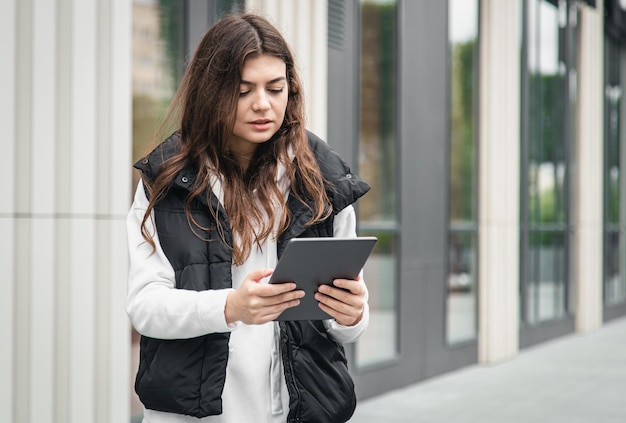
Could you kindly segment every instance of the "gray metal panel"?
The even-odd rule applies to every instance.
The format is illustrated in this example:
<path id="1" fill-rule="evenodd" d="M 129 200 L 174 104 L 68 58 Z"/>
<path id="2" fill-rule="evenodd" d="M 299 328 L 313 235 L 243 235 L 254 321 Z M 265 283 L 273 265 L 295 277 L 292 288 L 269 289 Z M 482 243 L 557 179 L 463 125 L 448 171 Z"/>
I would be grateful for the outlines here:
<path id="1" fill-rule="evenodd" d="M 201 38 L 204 33 L 215 20 L 214 6 L 209 3 L 215 3 L 208 1 L 195 1 L 187 0 L 185 3 L 185 17 L 186 21 L 185 30 L 185 48 L 186 60 L 190 57 Z"/>
<path id="2" fill-rule="evenodd" d="M 605 306 L 603 312 L 603 318 L 605 322 L 626 316 L 626 304 L 619 304 L 621 305 Z"/>
<path id="3" fill-rule="evenodd" d="M 402 2 L 400 12 L 400 76 L 402 89 L 400 90 L 401 182 L 402 203 L 401 208 L 402 245 L 401 250 L 402 276 L 414 272 L 420 277 L 412 282 L 418 286 L 414 289 L 416 297 L 408 295 L 406 282 L 403 278 L 401 298 L 413 303 L 403 307 L 402 322 L 409 326 L 418 325 L 422 328 L 412 349 L 416 355 L 414 367 L 415 376 L 420 379 L 426 378 L 428 373 L 428 357 L 433 355 L 431 344 L 439 345 L 445 332 L 439 329 L 445 314 L 444 287 L 447 232 L 447 182 L 448 178 L 447 153 L 447 84 L 446 75 L 447 29 L 446 2 L 427 0 Z"/>
<path id="4" fill-rule="evenodd" d="M 551 320 L 532 326 L 525 326 L 520 329 L 519 340 L 519 345 L 520 349 L 527 348 L 546 341 L 571 333 L 575 331 L 575 320 L 573 316 L 569 316 L 559 320 Z"/>
<path id="5" fill-rule="evenodd" d="M 355 148 L 358 143 L 358 117 L 359 99 L 358 95 L 359 71 L 358 19 L 359 15 L 359 2 L 352 0 L 330 0 L 328 6 L 328 94 L 327 141 L 337 153 L 349 163 L 351 167 L 356 168 Z"/>
<path id="6" fill-rule="evenodd" d="M 447 148 L 448 126 L 447 47 L 447 2 L 432 0 L 402 1 L 400 11 L 400 56 L 401 60 L 400 73 L 401 86 L 400 93 L 401 181 L 402 203 L 403 250 L 402 262 L 404 268 L 444 269 L 448 219 L 447 206 L 448 154 Z"/>
<path id="7" fill-rule="evenodd" d="M 417 281 L 420 286 L 419 295 L 427 300 L 421 302 L 424 308 L 420 313 L 412 315 L 403 312 L 402 319 L 409 324 L 415 324 L 419 318 L 427 322 L 419 339 L 419 378 L 425 378 L 477 362 L 477 341 L 453 347 L 447 346 L 446 333 L 446 305 L 448 265 L 449 179 L 449 124 L 450 120 L 448 46 L 448 2 L 431 0 L 403 1 L 402 6 L 401 79 L 403 88 L 401 92 L 401 117 L 400 124 L 402 159 L 402 264 L 405 271 L 417 269 L 423 278 Z"/>

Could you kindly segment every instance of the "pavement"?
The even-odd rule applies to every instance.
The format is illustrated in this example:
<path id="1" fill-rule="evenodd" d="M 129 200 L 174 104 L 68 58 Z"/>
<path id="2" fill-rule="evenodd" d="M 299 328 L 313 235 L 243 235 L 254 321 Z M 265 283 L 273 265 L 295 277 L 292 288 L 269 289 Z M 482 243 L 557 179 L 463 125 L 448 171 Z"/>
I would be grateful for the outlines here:
<path id="1" fill-rule="evenodd" d="M 626 317 L 605 323 L 599 330 L 584 334 L 571 334 L 521 351 L 511 360 L 491 365 L 474 365 L 360 402 L 350 423 L 464 423 L 469 422 L 492 423 L 544 423 L 626 423 Z"/>

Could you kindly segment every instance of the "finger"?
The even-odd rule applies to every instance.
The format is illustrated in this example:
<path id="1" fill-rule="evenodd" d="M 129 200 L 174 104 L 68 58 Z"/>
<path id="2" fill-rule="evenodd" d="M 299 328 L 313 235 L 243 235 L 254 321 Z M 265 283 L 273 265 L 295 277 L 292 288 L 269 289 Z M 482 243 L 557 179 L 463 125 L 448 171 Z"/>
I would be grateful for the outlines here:
<path id="1" fill-rule="evenodd" d="M 357 280 L 335 279 L 333 282 L 333 286 L 340 288 L 344 290 L 347 290 L 354 294 L 360 295 L 360 294 L 365 292 L 364 284 Z"/>
<path id="2" fill-rule="evenodd" d="M 273 269 L 263 268 L 262 269 L 258 269 L 251 272 L 247 275 L 247 277 L 245 278 L 258 283 L 259 282 L 264 278 L 269 276 L 273 273 Z"/>
<path id="3" fill-rule="evenodd" d="M 357 304 L 364 301 L 366 292 L 361 283 L 352 281 L 337 280 L 334 282 L 338 286 L 320 285 L 317 291 L 346 303 L 353 303 Z"/>
<path id="4" fill-rule="evenodd" d="M 259 296 L 266 297 L 272 297 L 287 294 L 297 293 L 296 297 L 301 297 L 304 295 L 304 291 L 296 289 L 297 285 L 291 282 L 275 284 L 263 284 L 255 286 L 255 291 Z"/>
<path id="5" fill-rule="evenodd" d="M 305 296 L 305 291 L 301 290 L 296 290 L 294 287 L 294 289 L 284 293 L 279 296 L 279 301 L 282 302 L 286 302 L 296 300 L 298 300 Z"/>
<path id="6" fill-rule="evenodd" d="M 256 320 L 256 323 L 263 323 L 274 320 L 284 311 L 289 308 L 295 307 L 299 305 L 300 303 L 299 299 L 295 299 L 287 301 L 275 305 L 263 308 Z"/>
<path id="7" fill-rule="evenodd" d="M 279 294 L 275 294 L 266 290 L 254 289 L 260 286 L 256 285 L 250 288 L 251 295 L 248 300 L 248 308 L 262 314 L 269 312 L 273 312 L 276 307 L 291 301 L 298 300 L 304 296 L 304 291 L 295 291 L 295 290 Z"/>
<path id="8" fill-rule="evenodd" d="M 264 304 L 266 306 L 272 306 L 299 299 L 305 296 L 305 292 L 302 290 L 295 290 L 295 283 L 293 288 L 285 290 L 284 291 L 285 287 L 280 287 L 281 291 L 275 292 L 272 290 L 267 290 L 264 292 L 257 294 L 263 298 Z"/>
<path id="9" fill-rule="evenodd" d="M 335 298 L 331 296 L 318 293 L 315 294 L 315 299 L 319 302 L 345 315 L 355 316 L 361 313 L 364 305 L 364 302 L 357 297 L 344 292 L 343 294 L 348 296 L 346 300 L 339 298 Z"/>
<path id="10" fill-rule="evenodd" d="M 322 303 L 319 303 L 319 307 L 333 318 L 338 323 L 345 326 L 350 326 L 354 325 L 360 321 L 363 312 L 356 314 L 348 314 L 342 313 Z"/>

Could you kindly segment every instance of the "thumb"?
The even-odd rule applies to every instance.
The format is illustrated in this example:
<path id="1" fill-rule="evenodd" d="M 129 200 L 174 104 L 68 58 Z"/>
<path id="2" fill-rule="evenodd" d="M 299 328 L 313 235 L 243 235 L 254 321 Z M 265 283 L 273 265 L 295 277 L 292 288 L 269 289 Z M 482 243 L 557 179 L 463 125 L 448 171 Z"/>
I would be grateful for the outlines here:
<path id="1" fill-rule="evenodd" d="M 255 270 L 248 274 L 247 279 L 258 283 L 259 282 L 264 278 L 269 276 L 273 273 L 273 269 L 269 269 L 265 268 L 266 269 L 259 269 Z"/>

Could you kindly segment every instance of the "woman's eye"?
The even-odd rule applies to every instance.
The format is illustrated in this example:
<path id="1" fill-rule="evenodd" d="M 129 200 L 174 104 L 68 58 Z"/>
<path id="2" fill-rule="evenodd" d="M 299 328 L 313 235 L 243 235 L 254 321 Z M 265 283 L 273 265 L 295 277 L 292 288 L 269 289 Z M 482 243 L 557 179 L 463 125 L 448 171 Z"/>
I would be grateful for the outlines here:
<path id="1" fill-rule="evenodd" d="M 249 94 L 251 92 L 249 91 L 240 91 L 240 92 L 239 96 L 242 97 L 243 97 Z"/>
<path id="2" fill-rule="evenodd" d="M 274 94 L 279 94 L 283 92 L 284 90 L 284 88 L 278 88 L 274 89 L 269 89 L 268 91 Z"/>

